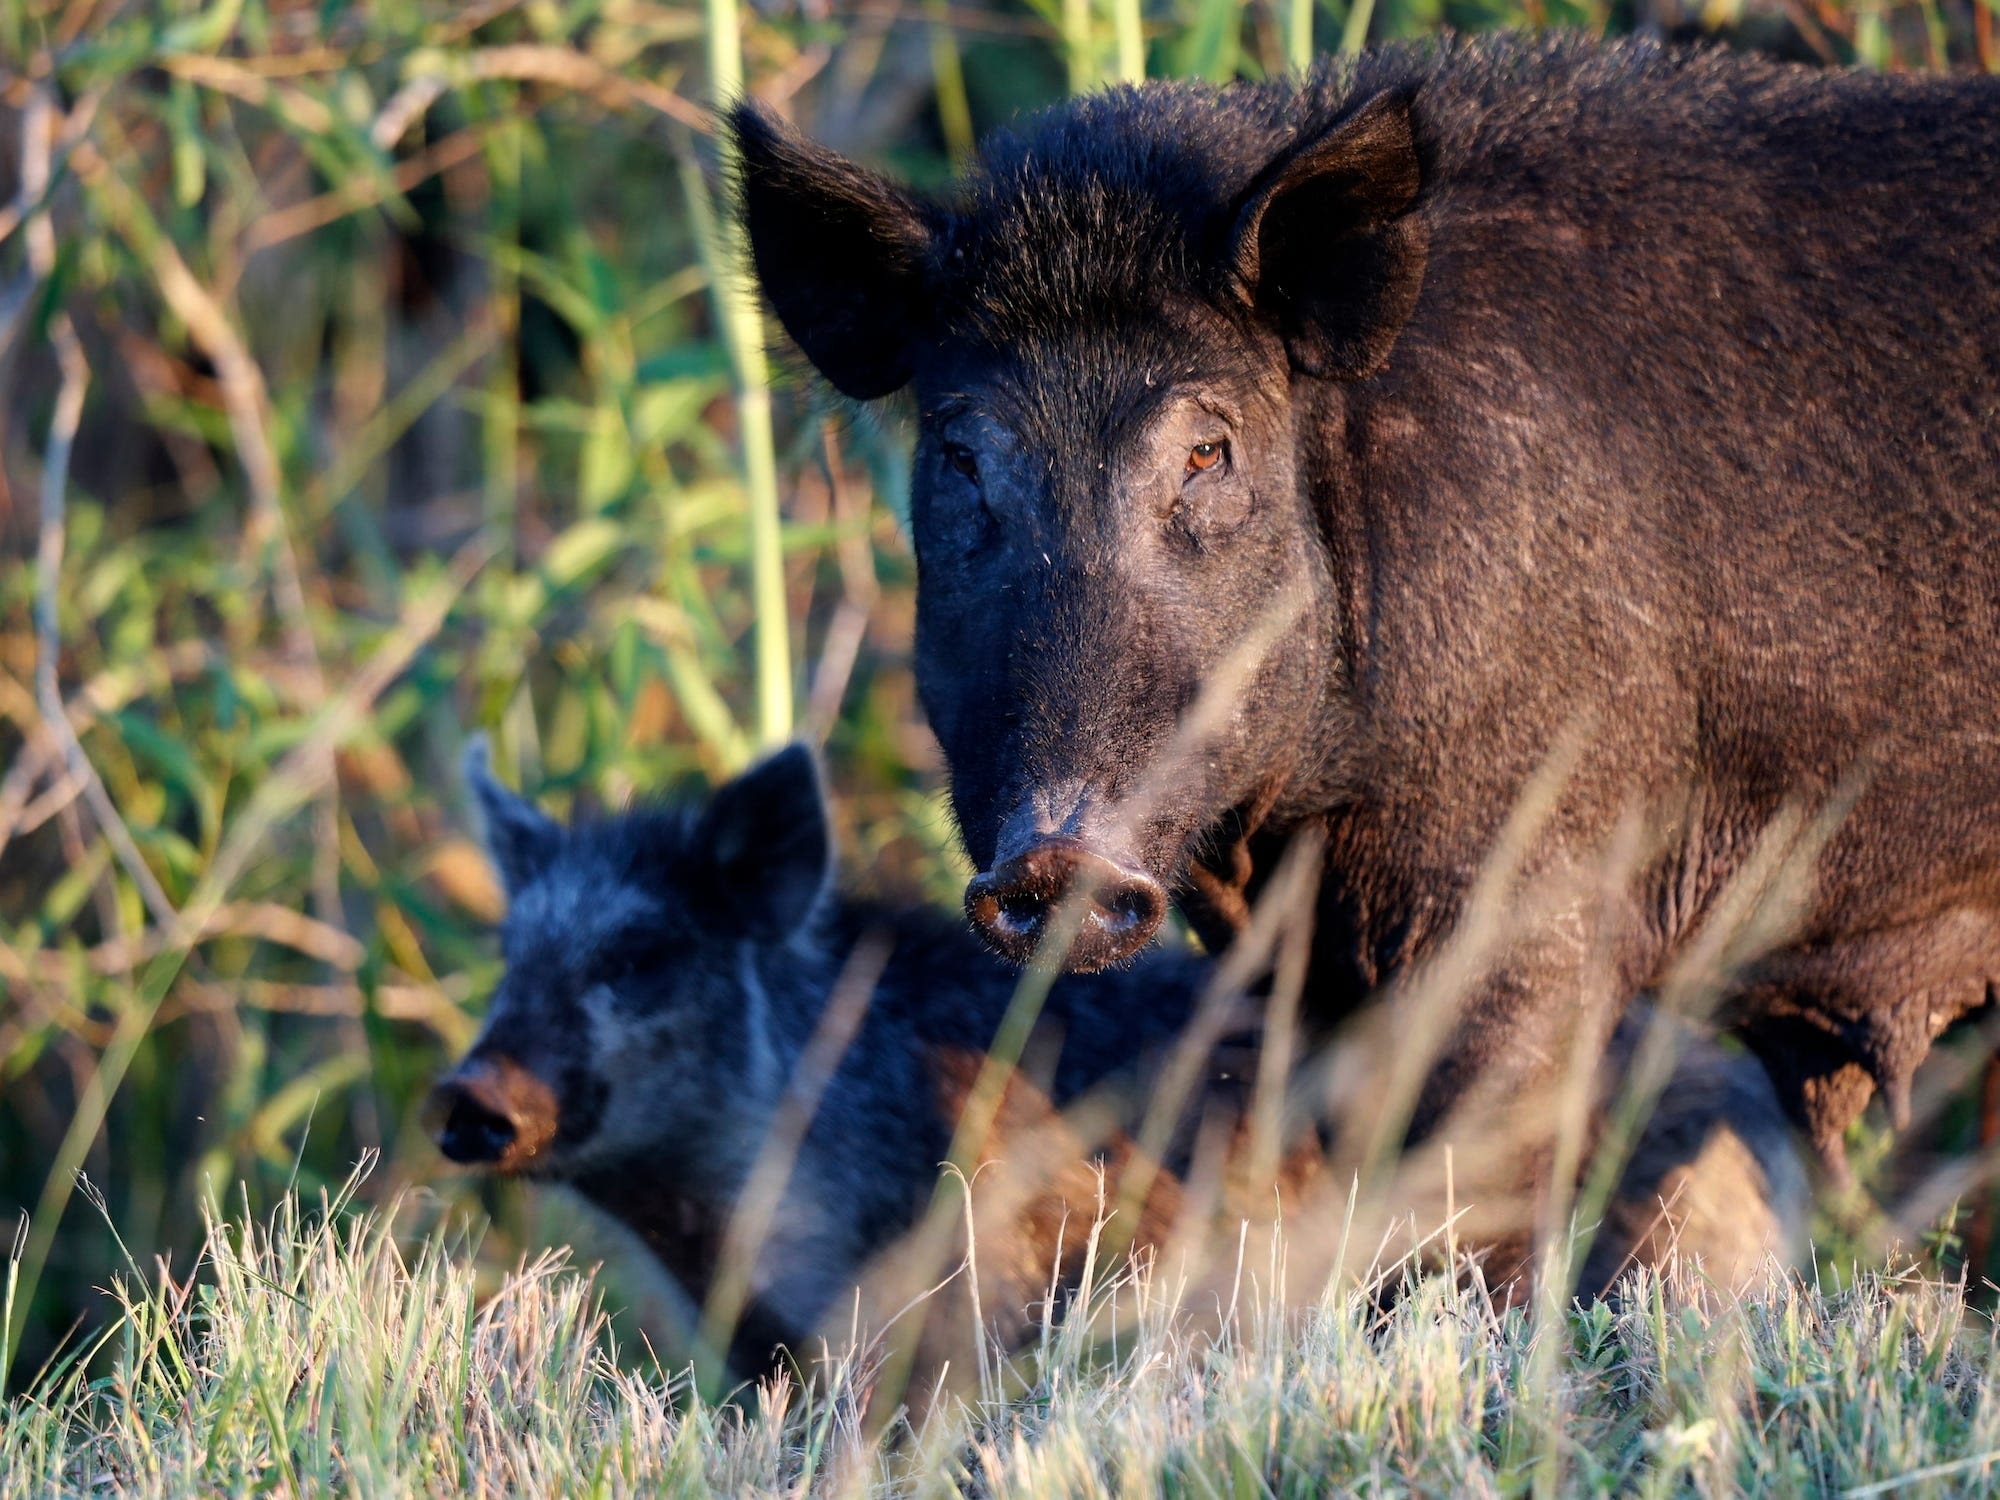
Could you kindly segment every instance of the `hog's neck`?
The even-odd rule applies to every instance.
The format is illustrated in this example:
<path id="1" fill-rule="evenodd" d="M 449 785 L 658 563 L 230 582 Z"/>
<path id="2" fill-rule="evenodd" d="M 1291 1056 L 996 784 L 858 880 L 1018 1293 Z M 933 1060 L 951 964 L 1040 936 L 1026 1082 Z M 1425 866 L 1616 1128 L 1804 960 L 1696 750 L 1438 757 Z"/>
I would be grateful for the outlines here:
<path id="1" fill-rule="evenodd" d="M 733 1204 L 711 1204 L 673 1191 L 654 1179 L 643 1164 L 635 1161 L 622 1168 L 603 1171 L 577 1180 L 573 1185 L 596 1208 L 615 1219 L 640 1241 L 700 1312 L 705 1312 L 724 1247 Z M 753 1295 L 739 1313 L 728 1352 L 728 1366 L 740 1378 L 757 1378 L 782 1368 L 781 1349 L 800 1348 L 809 1328 L 786 1318 Z"/>
<path id="2" fill-rule="evenodd" d="M 905 1030 L 928 1037 L 938 1027 L 953 1035 L 991 1030 L 1013 992 L 1017 976 L 984 949 L 959 913 L 920 903 L 900 903 L 843 894 L 828 899 L 810 924 L 786 943 L 757 948 L 750 959 L 757 981 L 750 1003 L 762 1003 L 769 1019 L 773 1053 L 789 1075 L 822 1024 L 839 1025 L 843 1018 L 868 1032 L 868 1045 L 877 1049 L 902 1045 Z M 858 1018 L 846 1006 L 860 1006 Z"/>
<path id="3" fill-rule="evenodd" d="M 742 1070 L 743 1094 L 766 1110 L 775 1109 L 841 986 L 847 947 L 829 942 L 818 919 L 780 943 L 741 943 L 735 956 L 742 1007 L 741 1028 L 746 1050 Z"/>
<path id="4" fill-rule="evenodd" d="M 705 1201 L 662 1178 L 655 1164 L 634 1161 L 604 1167 L 578 1177 L 571 1186 L 595 1207 L 631 1231 L 696 1300 L 704 1297 L 727 1226 L 730 1204 Z"/>

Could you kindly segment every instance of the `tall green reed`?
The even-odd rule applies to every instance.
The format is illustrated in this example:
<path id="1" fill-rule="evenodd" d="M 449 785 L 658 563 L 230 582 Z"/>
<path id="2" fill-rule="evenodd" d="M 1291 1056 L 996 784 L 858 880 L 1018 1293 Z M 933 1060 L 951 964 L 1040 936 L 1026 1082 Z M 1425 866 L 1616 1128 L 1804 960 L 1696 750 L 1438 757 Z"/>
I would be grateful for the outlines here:
<path id="1" fill-rule="evenodd" d="M 756 299 L 740 231 L 732 215 L 710 212 L 704 243 L 711 292 L 717 303 L 736 376 L 739 437 L 746 490 L 751 554 L 751 588 L 756 638 L 756 696 L 759 736 L 765 745 L 777 744 L 790 736 L 792 723 L 791 622 L 784 580 L 775 436 L 762 316 Z M 737 0 L 704 0 L 711 93 L 718 104 L 734 100 L 743 92 L 742 31 Z M 723 145 L 724 170 L 728 170 L 731 147 Z"/>

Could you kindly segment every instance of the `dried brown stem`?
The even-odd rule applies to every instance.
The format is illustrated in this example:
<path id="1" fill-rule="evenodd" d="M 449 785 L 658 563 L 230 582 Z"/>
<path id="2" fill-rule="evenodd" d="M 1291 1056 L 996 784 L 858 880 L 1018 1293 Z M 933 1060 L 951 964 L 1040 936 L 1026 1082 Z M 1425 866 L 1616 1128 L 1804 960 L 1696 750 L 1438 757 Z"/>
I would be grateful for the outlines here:
<path id="1" fill-rule="evenodd" d="M 378 146 L 390 146 L 450 88 L 472 82 L 507 81 L 544 84 L 590 97 L 607 110 L 619 113 L 636 107 L 652 110 L 704 135 L 716 130 L 712 114 L 668 88 L 649 81 L 624 77 L 586 54 L 560 46 L 524 43 L 484 48 L 472 54 L 447 78 L 432 72 L 409 80 L 379 113 L 371 135 Z"/>
<path id="2" fill-rule="evenodd" d="M 787 1185 L 826 1088 L 859 1029 L 889 957 L 890 941 L 885 935 L 863 937 L 850 954 L 829 1001 L 791 1076 L 728 1224 L 718 1259 L 718 1274 L 704 1312 L 701 1342 L 717 1352 L 727 1349 L 753 1286 L 756 1259 L 775 1225 Z"/>
<path id="3" fill-rule="evenodd" d="M 324 103 L 301 90 L 275 82 L 264 72 L 253 70 L 230 58 L 202 53 L 169 54 L 160 59 L 160 66 L 173 76 L 229 96 L 253 106 L 268 109 L 285 122 L 311 134 L 324 134 L 335 128 L 335 116 Z"/>
<path id="4" fill-rule="evenodd" d="M 396 165 L 384 179 L 357 178 L 333 190 L 262 216 L 247 228 L 240 245 L 245 258 L 388 200 L 388 188 L 405 194 L 430 178 L 475 157 L 484 146 L 490 123 L 464 128 L 428 146 Z"/>
<path id="5" fill-rule="evenodd" d="M 803 730 L 805 737 L 822 742 L 836 721 L 879 594 L 872 551 L 865 530 L 869 506 L 869 494 L 854 487 L 842 461 L 835 426 L 829 421 L 823 430 L 823 450 L 834 519 L 841 530 L 836 554 L 844 591 L 829 623 L 809 692 Z"/>
<path id="6" fill-rule="evenodd" d="M 58 308 L 49 320 L 49 336 L 61 378 L 45 451 L 40 491 L 35 618 L 37 644 L 36 697 L 42 723 L 59 747 L 70 774 L 80 780 L 92 814 L 156 921 L 172 925 L 176 910 L 148 866 L 69 723 L 59 684 L 60 632 L 58 594 L 66 537 L 66 495 L 69 465 L 90 378 L 89 365 L 67 310 Z M 51 85 L 41 84 L 33 90 L 22 128 L 21 192 L 37 203 L 48 192 L 58 117 Z M 28 266 L 35 285 L 45 283 L 54 270 L 56 249 L 53 223 L 45 213 L 31 219 L 27 227 Z"/>
<path id="7" fill-rule="evenodd" d="M 349 933 L 282 906 L 264 901 L 223 904 L 210 912 L 198 931 L 179 933 L 181 941 L 198 942 L 228 937 L 249 938 L 286 947 L 348 973 L 358 968 L 366 956 L 366 947 Z M 94 972 L 104 976 L 122 973 L 157 955 L 167 944 L 168 934 L 155 931 L 102 943 L 80 955 L 83 962 Z M 54 982 L 71 973 L 79 955 L 70 952 L 44 951 L 30 956 L 42 976 Z"/>
<path id="8" fill-rule="evenodd" d="M 146 260 L 164 299 L 214 366 L 230 430 L 249 490 L 250 514 L 245 536 L 245 552 L 254 559 L 268 553 L 284 651 L 304 687 L 307 708 L 317 710 L 327 701 L 327 690 L 311 628 L 303 582 L 283 508 L 281 467 L 270 437 L 269 398 L 262 370 L 217 298 L 195 276 L 172 242 L 154 230 L 142 205 L 115 171 L 106 169 L 96 176 L 133 251 Z M 323 759 L 314 822 L 313 905 L 320 922 L 338 927 L 342 916 L 339 891 L 338 788 L 333 773 L 332 742 L 313 737 L 300 747 Z M 365 1037 L 355 1034 L 349 1040 L 365 1048 Z"/>
<path id="9" fill-rule="evenodd" d="M 5 241 L 31 217 L 40 214 L 46 223 L 47 200 L 53 186 L 57 170 L 80 145 L 107 91 L 102 85 L 84 93 L 58 126 L 45 119 L 42 129 L 53 125 L 52 137 L 39 145 L 31 145 L 28 138 L 34 126 L 31 119 L 38 107 L 54 110 L 52 103 L 39 106 L 34 101 L 46 98 L 46 86 L 37 85 L 30 93 L 23 123 L 24 166 L 14 200 L 0 209 L 0 241 Z M 33 178 L 25 169 L 25 157 L 30 150 L 47 152 L 43 168 Z M 37 284 L 44 273 L 31 269 L 30 286 Z"/>

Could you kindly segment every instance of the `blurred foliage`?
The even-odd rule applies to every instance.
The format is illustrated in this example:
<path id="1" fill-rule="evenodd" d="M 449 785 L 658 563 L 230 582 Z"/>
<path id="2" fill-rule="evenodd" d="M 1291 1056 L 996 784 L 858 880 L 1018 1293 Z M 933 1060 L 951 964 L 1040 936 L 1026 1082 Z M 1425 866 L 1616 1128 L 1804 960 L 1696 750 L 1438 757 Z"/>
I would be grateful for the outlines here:
<path id="1" fill-rule="evenodd" d="M 12 0 L 0 5 L 0 1103 L 0 1227 L 26 1215 L 24 1371 L 94 1306 L 122 1233 L 133 1257 L 192 1253 L 202 1191 L 240 1183 L 254 1209 L 288 1184 L 329 1187 L 366 1151 L 385 1156 L 369 1187 L 384 1194 L 437 1173 L 416 1114 L 428 1078 L 468 1038 L 497 962 L 484 930 L 499 901 L 468 828 L 456 757 L 467 729 L 489 728 L 502 770 L 561 804 L 607 803 L 733 769 L 790 719 L 827 746 L 853 870 L 948 899 L 963 877 L 908 673 L 912 567 L 897 528 L 905 462 L 896 423 L 841 410 L 781 360 L 767 386 L 763 324 L 747 297 L 704 104 L 737 76 L 826 141 L 930 182 L 1012 111 L 1141 73 L 1262 76 L 1308 54 L 1457 25 L 1711 32 L 1794 56 L 1886 66 L 1995 66 L 1995 0 L 1324 0 L 878 0 L 830 1 L 506 0 Z M 501 1189 L 489 1263 L 510 1261 L 534 1227 Z M 50 576 L 55 655 L 38 636 L 35 596 Z M 78 1168 L 104 1196 L 103 1214 L 74 1201 Z M 61 541 L 56 575 L 34 560 Z"/>

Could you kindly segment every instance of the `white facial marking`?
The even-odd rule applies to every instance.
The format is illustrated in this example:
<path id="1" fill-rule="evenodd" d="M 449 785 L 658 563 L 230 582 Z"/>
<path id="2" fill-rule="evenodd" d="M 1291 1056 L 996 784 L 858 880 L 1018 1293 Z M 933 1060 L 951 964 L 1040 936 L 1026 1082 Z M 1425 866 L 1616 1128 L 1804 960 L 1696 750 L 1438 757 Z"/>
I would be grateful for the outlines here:
<path id="1" fill-rule="evenodd" d="M 772 1012 L 770 1000 L 757 967 L 755 945 L 747 942 L 739 946 L 739 976 L 746 998 L 746 1033 L 750 1046 L 748 1069 L 754 1086 L 753 1096 L 763 1097 L 774 1091 L 782 1082 L 779 1076 L 780 1063 L 771 1033 Z"/>

